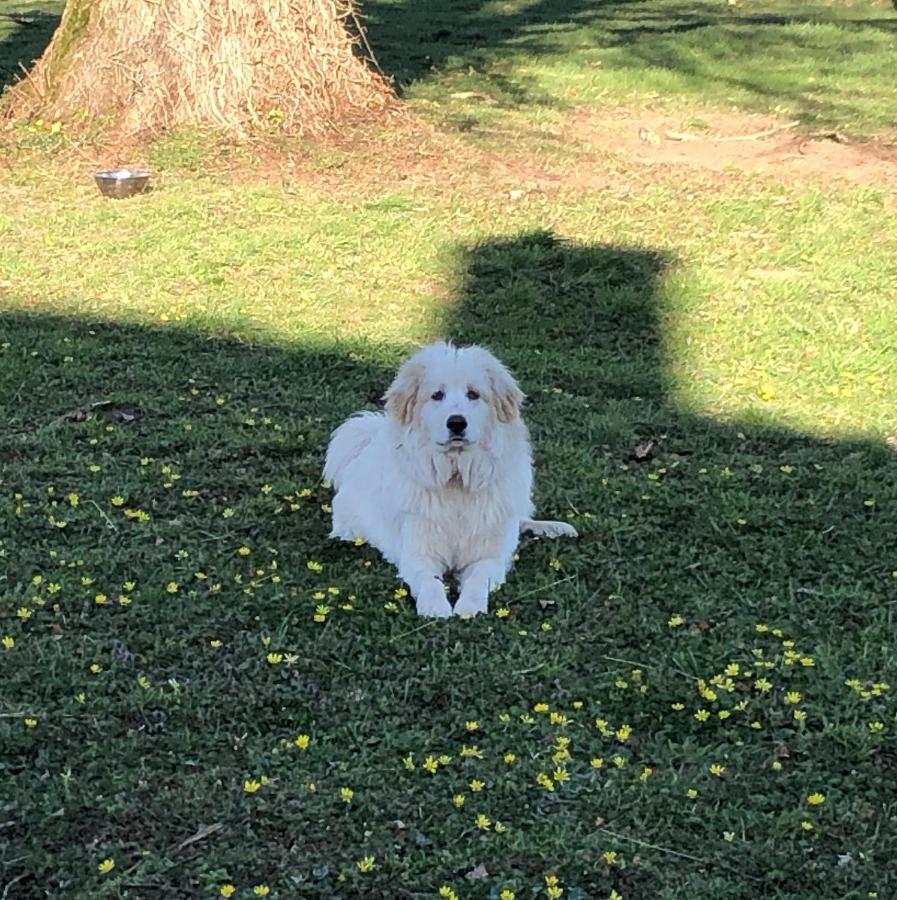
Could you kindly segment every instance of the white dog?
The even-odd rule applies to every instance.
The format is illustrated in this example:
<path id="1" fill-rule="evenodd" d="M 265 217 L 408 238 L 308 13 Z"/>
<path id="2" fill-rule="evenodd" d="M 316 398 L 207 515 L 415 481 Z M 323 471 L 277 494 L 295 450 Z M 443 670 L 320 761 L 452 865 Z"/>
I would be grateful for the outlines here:
<path id="1" fill-rule="evenodd" d="M 327 452 L 323 476 L 334 486 L 332 537 L 350 541 L 361 538 L 377 548 L 407 582 L 421 616 L 444 617 L 453 614 L 443 582 L 444 573 L 455 572 L 461 589 L 453 612 L 468 617 L 487 610 L 489 592 L 505 581 L 521 531 L 549 537 L 578 535 L 573 527 L 562 522 L 532 520 L 532 462 L 527 428 L 519 415 L 524 395 L 507 369 L 486 349 L 438 343 L 425 347 L 404 363 L 386 394 L 386 413 L 358 413 L 334 431 Z"/>

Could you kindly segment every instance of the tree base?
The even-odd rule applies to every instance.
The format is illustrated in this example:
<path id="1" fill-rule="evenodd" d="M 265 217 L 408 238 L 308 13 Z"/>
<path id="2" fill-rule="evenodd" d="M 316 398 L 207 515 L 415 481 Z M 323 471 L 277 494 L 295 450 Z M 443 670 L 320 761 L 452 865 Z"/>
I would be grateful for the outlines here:
<path id="1" fill-rule="evenodd" d="M 135 3 L 131 0 L 68 0 L 59 27 L 46 51 L 27 78 L 12 88 L 3 101 L 7 116 L 69 120 L 77 118 L 106 121 L 127 134 L 163 132 L 180 125 L 198 125 L 244 135 L 274 126 L 289 133 L 312 134 L 336 126 L 347 118 L 385 110 L 397 101 L 386 80 L 373 70 L 358 51 L 360 29 L 348 0 L 158 0 Z"/>

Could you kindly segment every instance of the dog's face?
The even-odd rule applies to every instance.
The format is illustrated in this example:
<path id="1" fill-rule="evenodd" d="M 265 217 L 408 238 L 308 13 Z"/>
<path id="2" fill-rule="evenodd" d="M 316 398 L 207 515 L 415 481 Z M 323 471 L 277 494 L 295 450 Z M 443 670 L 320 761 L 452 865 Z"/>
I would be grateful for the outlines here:
<path id="1" fill-rule="evenodd" d="M 427 442 L 445 452 L 460 452 L 485 440 L 491 428 L 498 424 L 507 424 L 517 419 L 524 396 L 508 371 L 491 353 L 479 347 L 457 348 L 443 342 L 423 348 L 403 365 L 386 395 L 387 413 L 404 425 L 418 428 Z"/>

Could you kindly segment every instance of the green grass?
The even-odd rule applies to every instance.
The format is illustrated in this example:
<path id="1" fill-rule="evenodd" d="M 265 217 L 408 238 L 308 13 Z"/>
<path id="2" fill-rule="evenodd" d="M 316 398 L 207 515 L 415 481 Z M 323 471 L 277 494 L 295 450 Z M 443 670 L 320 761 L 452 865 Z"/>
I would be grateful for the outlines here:
<path id="1" fill-rule="evenodd" d="M 537 2 L 418 2 L 414 0 L 373 0 L 364 4 L 372 43 L 381 64 L 415 101 L 435 104 L 438 118 L 487 128 L 503 122 L 554 120 L 560 111 L 580 105 L 644 104 L 678 110 L 686 104 L 730 107 L 796 118 L 808 129 L 841 129 L 859 136 L 895 133 L 893 111 L 897 95 L 891 63 L 897 44 L 897 18 L 889 2 L 767 2 L 748 0 L 730 6 L 722 2 L 602 0 L 541 0 Z M 453 101 L 452 95 L 472 91 L 491 99 L 485 104 L 467 96 Z"/>
<path id="2" fill-rule="evenodd" d="M 897 219 L 891 194 L 830 183 L 786 184 L 732 173 L 720 179 L 653 174 L 617 158 L 582 159 L 614 176 L 602 189 L 566 184 L 510 199 L 506 174 L 484 187 L 439 177 L 359 184 L 357 160 L 307 149 L 314 178 L 271 180 L 213 174 L 221 150 L 186 132 L 151 148 L 156 190 L 134 201 L 106 202 L 68 160 L 69 132 L 36 125 L 2 136 L 10 165 L 0 169 L 0 692 L 0 897 L 142 898 L 238 896 L 345 898 L 458 898 L 547 897 L 555 875 L 565 898 L 884 898 L 894 895 L 896 720 L 897 489 L 893 449 L 897 348 L 890 300 L 897 289 Z M 582 534 L 578 542 L 528 542 L 487 618 L 435 623 L 417 619 L 392 570 L 369 548 L 331 543 L 321 465 L 329 431 L 354 409 L 375 406 L 408 349 L 438 335 L 488 344 L 512 367 L 524 387 L 537 464 L 537 506 L 544 515 L 570 518 Z M 488 17 L 491 29 L 453 41 L 460 60 L 475 39 L 521 84 L 533 65 L 550 114 L 599 97 L 568 94 L 579 42 L 592 41 L 594 10 L 554 6 L 578 27 L 549 30 L 556 47 L 522 64 L 511 39 L 531 40 L 511 5 L 457 10 Z M 452 73 L 419 80 L 408 90 L 453 116 Z M 503 122 L 530 145 L 529 125 L 544 114 L 528 94 Z M 671 7 L 658 1 L 619 9 L 632 19 L 665 21 Z M 691 88 L 679 81 L 663 102 L 695 116 Z M 827 9 L 839 22 L 862 17 L 870 6 Z M 619 99 L 634 85 L 601 69 Z M 876 130 L 876 116 L 857 107 L 861 132 Z M 868 27 L 832 25 L 859 43 Z M 528 6 L 532 22 L 552 10 Z"/>

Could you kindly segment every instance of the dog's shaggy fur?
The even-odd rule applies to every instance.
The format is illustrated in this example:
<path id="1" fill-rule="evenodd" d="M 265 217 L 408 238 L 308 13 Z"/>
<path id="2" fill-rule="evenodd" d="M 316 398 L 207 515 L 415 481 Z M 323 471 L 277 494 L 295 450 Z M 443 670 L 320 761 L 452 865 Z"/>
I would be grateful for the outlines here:
<path id="1" fill-rule="evenodd" d="M 507 369 L 486 349 L 437 343 L 420 350 L 403 365 L 386 394 L 386 413 L 361 413 L 347 420 L 332 434 L 323 475 L 334 487 L 332 537 L 352 541 L 362 537 L 398 567 L 400 577 L 409 585 L 421 616 L 446 617 L 453 613 L 442 579 L 448 571 L 457 574 L 460 590 L 454 613 L 467 617 L 487 610 L 489 592 L 505 581 L 522 530 L 548 537 L 577 535 L 567 523 L 532 520 L 532 464 L 528 432 L 519 414 L 524 395 Z"/>

